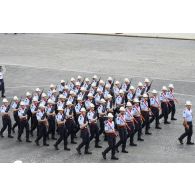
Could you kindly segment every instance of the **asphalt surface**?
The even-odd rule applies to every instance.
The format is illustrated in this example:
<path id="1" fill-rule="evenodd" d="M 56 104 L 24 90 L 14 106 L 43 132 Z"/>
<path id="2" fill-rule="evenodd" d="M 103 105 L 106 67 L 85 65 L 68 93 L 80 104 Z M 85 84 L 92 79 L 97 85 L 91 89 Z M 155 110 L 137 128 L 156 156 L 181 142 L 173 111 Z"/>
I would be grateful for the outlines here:
<path id="1" fill-rule="evenodd" d="M 135 86 L 139 80 L 143 81 L 146 76 L 154 81 L 152 88 L 160 90 L 162 86 L 171 83 L 175 85 L 176 96 L 179 101 L 176 116 L 179 119 L 167 126 L 161 124 L 163 130 L 158 130 L 154 129 L 154 124 L 151 125 L 152 136 L 144 136 L 145 141 L 139 144 L 134 148 L 127 146 L 128 154 L 116 154 L 121 159 L 117 162 L 129 163 L 134 162 L 195 162 L 195 146 L 180 145 L 177 141 L 178 136 L 183 132 L 182 121 L 182 111 L 186 100 L 191 100 L 194 105 L 195 103 L 195 41 L 185 40 L 180 40 L 126 37 L 95 35 L 71 34 L 20 34 L 16 35 L 8 34 L 0 34 L 0 64 L 6 65 L 7 71 L 5 79 L 6 89 L 6 95 L 10 98 L 16 95 L 20 97 L 24 95 L 26 91 L 32 92 L 36 87 L 45 88 L 46 91 L 50 83 L 57 83 L 62 79 L 67 80 L 71 77 L 80 75 L 84 77 L 91 77 L 94 73 L 105 79 L 109 76 L 121 80 L 126 77 L 133 78 L 132 84 Z M 34 143 L 28 144 L 26 142 L 18 143 L 15 135 L 14 139 L 0 138 L 0 162 L 13 162 L 20 159 L 24 162 L 67 162 L 71 163 L 88 162 L 112 162 L 107 154 L 108 160 L 103 160 L 101 154 L 102 151 L 108 144 L 101 140 L 102 149 L 94 149 L 94 141 L 90 145 L 90 149 L 94 154 L 89 156 L 83 155 L 79 156 L 76 152 L 75 145 L 70 145 L 71 151 L 66 153 L 63 149 L 63 144 L 60 145 L 60 151 L 55 151 L 53 147 L 54 141 L 49 141 L 50 147 L 37 147 Z M 80 143 L 80 137 L 76 140 Z M 2 125 L 2 121 L 0 121 L 0 128 Z"/>

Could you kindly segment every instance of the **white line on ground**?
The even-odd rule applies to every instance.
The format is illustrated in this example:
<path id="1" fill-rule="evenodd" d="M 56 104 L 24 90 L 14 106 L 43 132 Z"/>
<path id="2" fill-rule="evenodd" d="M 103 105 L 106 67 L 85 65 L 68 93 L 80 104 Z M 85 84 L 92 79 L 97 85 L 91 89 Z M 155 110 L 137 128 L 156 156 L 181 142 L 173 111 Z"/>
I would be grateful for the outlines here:
<path id="1" fill-rule="evenodd" d="M 146 77 L 156 80 L 169 81 L 180 82 L 195 83 L 195 81 L 191 80 L 173 79 L 167 78 L 163 78 L 155 77 L 147 75 L 148 76 L 138 75 L 131 75 L 131 79 L 132 78 L 139 78 Z M 57 68 L 46 67 L 42 66 L 37 67 L 30 65 L 13 64 L 0 63 L 0 65 L 11 66 L 15 66 L 28 68 L 41 69 L 56 70 Z M 98 73 L 94 71 L 78 70 L 63 68 L 60 67 L 59 69 L 62 71 L 73 72 L 83 73 L 92 74 L 98 74 Z M 118 76 L 124 76 L 129 77 L 130 75 L 121 73 L 115 74 L 113 74 L 101 72 L 101 75 L 105 75 Z"/>

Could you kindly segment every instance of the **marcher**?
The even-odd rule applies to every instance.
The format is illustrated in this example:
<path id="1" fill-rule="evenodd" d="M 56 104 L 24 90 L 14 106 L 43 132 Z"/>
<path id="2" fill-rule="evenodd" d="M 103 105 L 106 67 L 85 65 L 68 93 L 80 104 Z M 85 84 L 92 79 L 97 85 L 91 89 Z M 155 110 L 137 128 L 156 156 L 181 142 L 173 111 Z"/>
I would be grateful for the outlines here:
<path id="1" fill-rule="evenodd" d="M 5 98 L 5 87 L 4 80 L 4 76 L 6 72 L 6 68 L 5 67 L 0 65 L 0 85 L 1 97 L 4 98 Z"/>

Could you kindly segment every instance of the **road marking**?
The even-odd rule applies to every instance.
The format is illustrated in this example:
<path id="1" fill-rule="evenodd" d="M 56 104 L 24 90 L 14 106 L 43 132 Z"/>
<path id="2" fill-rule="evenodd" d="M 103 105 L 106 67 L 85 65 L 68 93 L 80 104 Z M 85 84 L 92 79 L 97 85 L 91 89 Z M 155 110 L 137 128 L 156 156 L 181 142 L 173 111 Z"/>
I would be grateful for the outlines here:
<path id="1" fill-rule="evenodd" d="M 41 66 L 37 67 L 30 65 L 11 64 L 1 63 L 0 65 L 11 66 L 15 66 L 28 68 L 41 69 L 55 70 L 59 70 L 60 68 L 60 71 L 75 72 L 81 73 L 94 74 L 100 75 L 100 74 L 94 71 L 80 70 L 70 69 L 59 67 L 59 69 L 57 68 L 47 67 Z M 174 79 L 164 78 L 155 77 L 151 76 L 147 76 L 146 77 L 156 80 L 169 81 L 180 82 L 195 83 L 195 81 L 191 80 Z M 130 75 L 121 73 L 110 74 L 110 73 L 101 72 L 101 75 L 105 75 L 118 76 L 122 76 L 129 77 Z M 132 75 L 131 74 L 131 78 L 142 78 L 146 76 L 141 75 Z"/>
<path id="2" fill-rule="evenodd" d="M 38 85 L 34 86 L 36 85 L 32 86 L 31 85 L 17 86 L 9 86 L 5 88 L 7 89 L 12 89 L 25 88 L 32 88 L 43 87 L 47 87 L 50 85 L 46 84 L 48 85 Z"/>

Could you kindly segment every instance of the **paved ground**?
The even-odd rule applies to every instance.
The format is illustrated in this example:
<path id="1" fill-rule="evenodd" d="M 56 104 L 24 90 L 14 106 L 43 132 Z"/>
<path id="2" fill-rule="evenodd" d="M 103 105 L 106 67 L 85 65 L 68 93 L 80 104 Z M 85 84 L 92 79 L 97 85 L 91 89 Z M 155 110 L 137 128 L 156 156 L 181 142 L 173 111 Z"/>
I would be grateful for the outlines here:
<path id="1" fill-rule="evenodd" d="M 47 89 L 50 83 L 56 83 L 63 79 L 67 80 L 72 76 L 82 75 L 91 77 L 94 73 L 105 78 L 110 75 L 117 79 L 121 80 L 126 76 L 133 79 L 133 85 L 146 77 L 154 80 L 153 88 L 159 89 L 164 85 L 168 85 L 171 81 L 175 86 L 179 103 L 177 106 L 177 117 L 179 120 L 168 126 L 162 125 L 163 129 L 158 131 L 152 128 L 153 137 L 144 136 L 145 140 L 143 143 L 139 143 L 137 148 L 128 147 L 129 154 L 123 154 L 119 153 L 120 162 L 195 162 L 195 146 L 180 146 L 177 141 L 177 137 L 183 132 L 181 114 L 185 100 L 190 99 L 195 106 L 195 42 L 188 40 L 153 39 L 141 38 L 106 36 L 71 34 L 28 34 L 8 35 L 0 34 L 0 64 L 6 64 L 7 72 L 5 80 L 7 88 L 7 96 L 11 97 L 14 95 L 22 96 L 28 90 L 32 91 L 35 87 L 39 87 Z M 61 150 L 56 152 L 53 148 L 53 142 L 50 140 L 50 147 L 46 148 L 43 147 L 37 148 L 34 143 L 30 144 L 16 142 L 16 139 L 12 140 L 5 138 L 0 140 L 0 162 L 12 162 L 17 159 L 28 162 L 111 162 L 102 160 L 101 153 L 102 150 L 94 149 L 94 143 L 91 144 L 92 156 L 78 156 L 75 151 L 75 146 L 71 146 L 71 152 L 64 152 L 61 145 Z M 107 145 L 103 142 L 104 149 Z"/>

